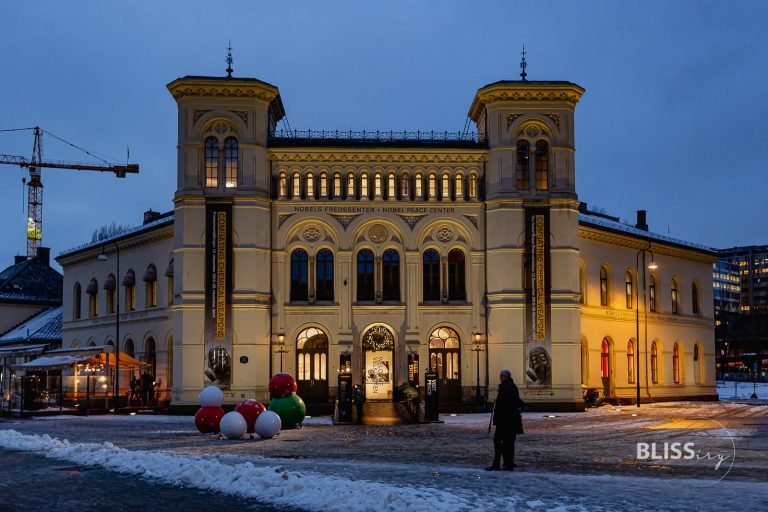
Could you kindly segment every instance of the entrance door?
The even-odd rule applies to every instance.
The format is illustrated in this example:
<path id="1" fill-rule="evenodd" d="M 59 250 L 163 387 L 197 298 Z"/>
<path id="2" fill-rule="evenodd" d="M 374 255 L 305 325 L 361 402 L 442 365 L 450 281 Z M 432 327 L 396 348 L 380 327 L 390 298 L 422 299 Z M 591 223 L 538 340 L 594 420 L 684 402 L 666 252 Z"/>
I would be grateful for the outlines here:
<path id="1" fill-rule="evenodd" d="M 460 343 L 458 332 L 448 327 L 440 327 L 431 333 L 429 343 L 429 356 L 430 368 L 437 372 L 440 383 L 439 397 L 441 402 L 461 402 L 461 386 Z"/>
<path id="2" fill-rule="evenodd" d="M 611 363 L 610 344 L 608 340 L 604 338 L 602 341 L 601 350 L 601 374 L 604 396 L 607 398 L 611 397 L 612 392 L 611 385 Z"/>
<path id="3" fill-rule="evenodd" d="M 393 396 L 394 366 L 393 362 L 394 346 L 394 336 L 388 328 L 382 325 L 378 325 L 370 328 L 363 336 L 362 345 L 365 356 L 364 361 L 365 366 L 364 370 L 365 396 L 366 400 L 392 400 Z"/>
<path id="4" fill-rule="evenodd" d="M 327 375 L 328 341 L 327 335 L 319 329 L 312 327 L 302 331 L 297 338 L 297 378 L 298 394 L 306 403 L 328 403 L 328 379 Z"/>

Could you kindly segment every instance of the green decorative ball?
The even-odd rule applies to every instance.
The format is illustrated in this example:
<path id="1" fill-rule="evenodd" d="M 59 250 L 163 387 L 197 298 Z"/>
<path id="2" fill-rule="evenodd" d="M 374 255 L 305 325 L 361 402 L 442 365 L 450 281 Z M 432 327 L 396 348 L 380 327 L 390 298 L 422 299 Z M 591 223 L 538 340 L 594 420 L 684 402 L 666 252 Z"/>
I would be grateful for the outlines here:
<path id="1" fill-rule="evenodd" d="M 306 415 L 306 407 L 302 399 L 297 394 L 291 394 L 284 397 L 272 399 L 269 404 L 269 410 L 275 412 L 281 419 L 283 429 L 291 429 L 295 428 L 302 423 Z"/>

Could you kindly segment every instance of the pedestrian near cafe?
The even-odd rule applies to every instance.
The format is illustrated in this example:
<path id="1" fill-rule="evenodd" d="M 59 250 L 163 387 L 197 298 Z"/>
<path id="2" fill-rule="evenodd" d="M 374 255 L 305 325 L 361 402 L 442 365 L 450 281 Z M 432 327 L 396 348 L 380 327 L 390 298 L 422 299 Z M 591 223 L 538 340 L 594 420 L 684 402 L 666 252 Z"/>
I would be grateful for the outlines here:
<path id="1" fill-rule="evenodd" d="M 514 461 L 516 436 L 523 433 L 522 419 L 521 414 L 524 404 L 519 395 L 519 391 L 512 378 L 510 370 L 501 370 L 500 375 L 500 383 L 492 417 L 492 424 L 496 426 L 493 440 L 494 444 L 494 457 L 492 465 L 484 469 L 491 471 L 505 470 L 512 471 L 515 466 Z"/>

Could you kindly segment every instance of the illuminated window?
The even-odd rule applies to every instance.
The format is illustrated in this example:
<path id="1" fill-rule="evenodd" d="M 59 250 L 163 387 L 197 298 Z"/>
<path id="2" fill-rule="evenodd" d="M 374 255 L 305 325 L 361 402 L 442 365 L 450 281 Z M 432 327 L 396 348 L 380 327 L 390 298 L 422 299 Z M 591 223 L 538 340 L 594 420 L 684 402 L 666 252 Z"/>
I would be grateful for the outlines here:
<path id="1" fill-rule="evenodd" d="M 301 186 L 300 177 L 299 173 L 294 173 L 292 179 L 292 198 L 297 199 L 301 198 Z"/>
<path id="2" fill-rule="evenodd" d="M 416 199 L 423 199 L 423 178 L 421 173 L 417 173 L 415 179 L 415 186 L 414 184 L 415 191 L 414 191 Z"/>
<path id="3" fill-rule="evenodd" d="M 302 392 L 301 386 L 311 386 L 317 383 L 317 381 L 327 381 L 327 366 L 328 336 L 322 331 L 314 327 L 310 327 L 302 331 L 297 337 L 297 380 L 300 387 L 299 392 Z"/>
<path id="4" fill-rule="evenodd" d="M 653 385 L 658 383 L 658 358 L 657 345 L 654 340 L 651 347 L 651 376 Z"/>
<path id="5" fill-rule="evenodd" d="M 423 253 L 423 301 L 440 301 L 440 257 L 436 250 L 430 249 Z"/>
<path id="6" fill-rule="evenodd" d="M 633 282 L 631 273 L 627 272 L 625 275 L 625 281 L 626 303 L 626 307 L 630 310 L 633 306 Z"/>
<path id="7" fill-rule="evenodd" d="M 672 281 L 671 288 L 670 293 L 671 291 L 672 314 L 678 314 L 679 305 L 678 302 L 678 293 L 677 282 L 674 278 Z"/>
<path id="8" fill-rule="evenodd" d="M 548 168 L 549 147 L 547 142 L 543 140 L 536 141 L 535 164 L 535 168 L 536 190 L 548 190 L 548 174 L 549 166 Z"/>
<path id="9" fill-rule="evenodd" d="M 312 172 L 308 172 L 306 176 L 306 197 L 314 199 L 315 197 L 314 176 Z"/>
<path id="10" fill-rule="evenodd" d="M 355 199 L 355 178 L 354 173 L 349 173 L 347 177 L 347 199 Z"/>
<path id="11" fill-rule="evenodd" d="M 291 278 L 290 299 L 292 302 L 299 301 L 303 302 L 308 300 L 308 256 L 306 251 L 302 249 L 296 249 L 291 255 Z"/>
<path id="12" fill-rule="evenodd" d="M 437 188 L 436 178 L 435 174 L 429 174 L 428 179 L 428 199 L 432 199 L 436 198 L 436 186 Z"/>
<path id="13" fill-rule="evenodd" d="M 381 174 L 376 173 L 374 177 L 374 196 L 378 198 L 381 197 L 382 193 L 382 178 Z"/>
<path id="14" fill-rule="evenodd" d="M 654 277 L 650 275 L 649 292 L 649 307 L 650 311 L 655 312 L 656 310 L 656 281 Z"/>
<path id="15" fill-rule="evenodd" d="M 464 179 L 462 175 L 457 175 L 455 181 L 455 192 L 456 200 L 464 200 L 463 178 Z"/>
<path id="16" fill-rule="evenodd" d="M 606 378 L 610 377 L 610 346 L 608 340 L 604 338 L 602 341 L 601 350 L 601 377 Z"/>
<path id="17" fill-rule="evenodd" d="M 469 199 L 477 198 L 478 195 L 477 190 L 477 176 L 474 172 L 469 175 L 468 189 Z"/>
<path id="18" fill-rule="evenodd" d="M 692 312 L 696 315 L 700 314 L 699 301 L 699 296 L 698 287 L 695 281 L 692 285 Z"/>
<path id="19" fill-rule="evenodd" d="M 81 314 L 82 294 L 80 282 L 76 282 L 74 287 L 73 294 L 73 319 L 77 320 L 81 318 Z"/>
<path id="20" fill-rule="evenodd" d="M 238 141 L 233 137 L 228 137 L 225 141 L 225 177 L 226 175 L 225 186 L 228 188 L 232 188 L 237 186 L 238 163 Z"/>
<path id="21" fill-rule="evenodd" d="M 211 188 L 211 187 L 215 188 L 218 184 L 218 173 L 219 151 L 219 145 L 218 140 L 214 137 L 208 137 L 205 141 L 205 186 Z"/>
<path id="22" fill-rule="evenodd" d="M 634 378 L 635 370 L 634 347 L 634 341 L 630 340 L 627 346 L 627 360 L 628 382 L 630 384 L 635 382 L 635 376 Z"/>
<path id="23" fill-rule="evenodd" d="M 367 249 L 362 249 L 357 256 L 357 302 L 374 301 L 375 297 L 374 270 L 374 257 L 372 252 Z"/>
<path id="24" fill-rule="evenodd" d="M 400 301 L 400 288 L 399 253 L 394 249 L 389 249 L 384 252 L 382 259 L 383 295 L 383 301 Z"/>
<path id="25" fill-rule="evenodd" d="M 134 271 L 130 268 L 126 273 L 123 279 L 122 284 L 125 289 L 125 311 L 132 311 L 136 309 L 136 295 L 135 288 L 136 280 Z"/>
<path id="26" fill-rule="evenodd" d="M 334 276 L 333 253 L 327 249 L 323 249 L 318 252 L 316 259 L 316 292 L 318 301 L 334 301 Z"/>
<path id="27" fill-rule="evenodd" d="M 608 275 L 607 271 L 605 267 L 601 267 L 600 272 L 600 296 L 601 306 L 608 306 Z"/>
<path id="28" fill-rule="evenodd" d="M 517 181 L 517 189 L 520 191 L 528 191 L 530 187 L 529 178 L 529 152 L 530 146 L 528 141 L 524 140 L 519 140 L 517 143 L 517 163 L 516 167 Z"/>
<path id="29" fill-rule="evenodd" d="M 341 198 L 342 192 L 341 177 L 340 173 L 335 173 L 333 178 L 334 182 L 333 187 L 333 194 L 334 198 Z"/>
<path id="30" fill-rule="evenodd" d="M 388 176 L 387 189 L 387 199 L 396 199 L 396 191 L 397 187 L 396 182 L 396 177 L 394 173 L 390 173 Z"/>
<path id="31" fill-rule="evenodd" d="M 410 178 L 408 174 L 404 173 L 400 179 L 400 188 L 401 198 L 404 200 L 410 198 Z"/>
<path id="32" fill-rule="evenodd" d="M 326 173 L 321 173 L 319 179 L 319 183 L 320 187 L 319 194 L 321 198 L 328 198 L 328 181 Z"/>
<path id="33" fill-rule="evenodd" d="M 451 199 L 450 186 L 450 177 L 448 173 L 444 173 L 442 177 L 441 190 L 441 200 L 446 201 Z"/>
<path id="34" fill-rule="evenodd" d="M 89 297 L 89 316 L 92 317 L 97 316 L 98 312 L 98 284 L 95 278 L 90 281 L 86 291 Z"/>
<path id="35" fill-rule="evenodd" d="M 454 249 L 449 252 L 448 259 L 448 287 L 449 300 L 456 301 L 466 301 L 465 270 L 465 256 L 463 251 L 459 249 Z"/>
<path id="36" fill-rule="evenodd" d="M 673 347 L 673 380 L 675 384 L 680 384 L 680 359 L 679 348 L 678 343 L 675 343 Z"/>
<path id="37" fill-rule="evenodd" d="M 360 199 L 369 199 L 369 182 L 367 173 L 363 172 L 361 176 L 360 191 Z"/>
<path id="38" fill-rule="evenodd" d="M 286 173 L 282 172 L 279 174 L 278 185 L 278 195 L 282 198 L 286 197 L 287 193 L 287 178 Z"/>
<path id="39" fill-rule="evenodd" d="M 143 277 L 143 281 L 145 282 L 145 303 L 147 308 L 156 307 L 157 305 L 157 276 L 156 267 L 151 264 L 147 269 Z"/>

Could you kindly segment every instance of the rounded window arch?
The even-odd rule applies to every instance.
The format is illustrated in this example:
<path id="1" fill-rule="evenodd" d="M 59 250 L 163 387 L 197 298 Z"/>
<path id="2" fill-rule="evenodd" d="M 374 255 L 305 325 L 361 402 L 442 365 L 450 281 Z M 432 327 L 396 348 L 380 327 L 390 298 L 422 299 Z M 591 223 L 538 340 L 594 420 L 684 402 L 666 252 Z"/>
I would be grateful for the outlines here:
<path id="1" fill-rule="evenodd" d="M 456 301 L 466 301 L 466 273 L 465 254 L 461 249 L 455 248 L 449 252 L 448 259 L 448 290 L 449 300 Z"/>
<path id="2" fill-rule="evenodd" d="M 301 181 L 299 172 L 294 172 L 292 176 L 292 195 L 291 193 L 293 199 L 301 199 Z"/>
<path id="3" fill-rule="evenodd" d="M 679 293 L 679 284 L 677 278 L 673 278 L 671 282 L 670 288 L 671 304 L 671 310 L 672 314 L 680 314 Z"/>
<path id="4" fill-rule="evenodd" d="M 291 277 L 290 302 L 301 301 L 308 301 L 308 253 L 303 249 L 295 249 L 291 254 Z"/>
<path id="5" fill-rule="evenodd" d="M 469 173 L 468 186 L 468 195 L 470 199 L 476 199 L 478 196 L 478 175 L 474 172 Z"/>
<path id="6" fill-rule="evenodd" d="M 89 297 L 89 317 L 93 317 L 98 315 L 98 283 L 96 279 L 92 278 L 89 283 L 87 287 L 86 292 Z"/>
<path id="7" fill-rule="evenodd" d="M 535 174 L 536 190 L 548 190 L 549 158 L 549 145 L 547 141 L 542 139 L 537 141 L 535 145 Z"/>
<path id="8" fill-rule="evenodd" d="M 625 274 L 625 291 L 626 309 L 633 309 L 633 294 L 634 296 L 633 289 L 634 289 L 633 284 L 633 277 L 631 272 L 627 271 Z"/>
<path id="9" fill-rule="evenodd" d="M 446 326 L 441 326 L 432 331 L 429 338 L 429 363 L 432 371 L 436 371 L 441 382 L 440 399 L 445 402 L 457 402 L 461 400 L 461 384 L 460 337 L 454 329 Z"/>
<path id="10" fill-rule="evenodd" d="M 627 365 L 628 383 L 633 384 L 635 381 L 635 344 L 633 339 L 628 341 L 627 348 Z"/>
<path id="11" fill-rule="evenodd" d="M 129 338 L 125 340 L 123 352 L 124 351 L 128 356 L 133 357 L 135 357 L 135 352 L 133 339 Z"/>
<path id="12" fill-rule="evenodd" d="M 450 184 L 451 182 L 449 173 L 445 172 L 447 173 L 443 173 L 442 178 L 440 199 L 443 201 L 451 201 L 451 188 Z"/>
<path id="13" fill-rule="evenodd" d="M 530 144 L 525 138 L 517 141 L 516 181 L 518 191 L 528 191 L 530 188 L 530 179 L 529 175 L 530 171 L 530 161 L 529 157 L 530 149 Z"/>
<path id="14" fill-rule="evenodd" d="M 651 347 L 651 379 L 653 384 L 658 384 L 659 380 L 658 365 L 658 360 L 659 356 L 658 351 L 658 346 L 656 341 L 653 341 Z"/>
<path id="15" fill-rule="evenodd" d="M 428 174 L 428 182 L 427 195 L 428 199 L 437 199 L 437 179 L 436 174 L 433 172 Z"/>
<path id="16" fill-rule="evenodd" d="M 288 191 L 288 182 L 286 173 L 284 171 L 280 171 L 278 179 L 278 196 L 281 198 L 286 198 Z"/>
<path id="17" fill-rule="evenodd" d="M 296 354 L 297 358 L 296 375 L 299 394 L 308 402 L 327 402 L 328 380 L 328 352 L 329 342 L 327 334 L 322 330 L 316 327 L 310 327 L 303 329 L 296 337 Z"/>
<path id="18" fill-rule="evenodd" d="M 309 171 L 306 175 L 306 183 L 305 187 L 306 193 L 306 199 L 315 199 L 315 181 L 313 172 Z"/>
<path id="19" fill-rule="evenodd" d="M 424 199 L 423 174 L 419 172 L 420 173 L 416 173 L 414 180 L 414 193 L 415 199 L 419 200 Z"/>
<path id="20" fill-rule="evenodd" d="M 608 270 L 606 266 L 602 266 L 600 269 L 600 302 L 601 306 L 609 306 L 609 274 Z"/>
<path id="21" fill-rule="evenodd" d="M 672 360 L 673 366 L 673 381 L 676 385 L 681 383 L 680 362 L 680 356 L 681 358 L 679 343 L 675 342 L 673 346 L 673 356 Z"/>
<path id="22" fill-rule="evenodd" d="M 589 381 L 589 348 L 587 338 L 581 337 L 581 381 L 582 385 L 587 386 Z"/>
<path id="23" fill-rule="evenodd" d="M 693 358 L 694 380 L 694 384 L 701 384 L 703 381 L 702 370 L 704 367 L 701 360 L 702 356 L 700 345 L 698 342 L 694 344 Z"/>
<path id="24" fill-rule="evenodd" d="M 327 173 L 321 172 L 319 176 L 319 198 L 329 198 L 328 182 L 328 178 Z"/>
<path id="25" fill-rule="evenodd" d="M 691 299 L 692 313 L 695 315 L 701 315 L 699 300 L 699 288 L 698 283 L 694 280 L 691 287 Z"/>
<path id="26" fill-rule="evenodd" d="M 238 176 L 238 140 L 234 137 L 230 136 L 225 139 L 224 144 L 224 162 L 225 184 L 225 188 L 233 188 L 237 186 Z"/>
<path id="27" fill-rule="evenodd" d="M 428 249 L 423 254 L 423 301 L 440 301 L 440 257 L 438 252 L 434 249 Z"/>
<path id="28" fill-rule="evenodd" d="M 399 252 L 395 249 L 391 248 L 384 251 L 382 258 L 382 297 L 384 301 L 400 301 L 400 257 Z"/>
<path id="29" fill-rule="evenodd" d="M 649 310 L 652 312 L 656 312 L 657 310 L 656 280 L 654 276 L 650 274 L 649 279 L 648 295 L 649 301 Z"/>
<path id="30" fill-rule="evenodd" d="M 317 252 L 316 261 L 316 292 L 318 301 L 334 301 L 334 257 L 333 253 L 330 249 L 324 248 Z"/>
<path id="31" fill-rule="evenodd" d="M 373 252 L 369 249 L 361 249 L 357 255 L 357 302 L 369 302 L 375 300 L 374 265 L 374 257 Z"/>
<path id="32" fill-rule="evenodd" d="M 362 172 L 360 180 L 360 199 L 370 199 L 369 181 L 369 177 L 367 172 Z"/>
<path id="33" fill-rule="evenodd" d="M 410 175 L 406 172 L 401 175 L 400 180 L 400 198 L 404 200 L 410 199 Z"/>
<path id="34" fill-rule="evenodd" d="M 218 185 L 218 174 L 219 152 L 219 142 L 217 138 L 212 136 L 205 138 L 204 147 L 205 156 L 204 154 L 205 180 L 205 187 L 212 188 L 216 188 Z"/>
<path id="35" fill-rule="evenodd" d="M 82 313 L 82 289 L 80 283 L 76 282 L 73 289 L 73 320 L 80 320 Z"/>
<path id="36" fill-rule="evenodd" d="M 463 174 L 458 173 L 455 178 L 455 185 L 454 183 L 455 191 L 455 198 L 457 201 L 461 201 L 465 199 L 464 182 L 465 178 Z"/>
<path id="37" fill-rule="evenodd" d="M 610 343 L 607 338 L 603 338 L 601 345 L 601 377 L 606 378 L 610 378 Z"/>
<path id="38" fill-rule="evenodd" d="M 154 380 L 157 374 L 157 364 L 156 345 L 154 337 L 150 337 L 145 341 L 144 348 L 144 352 L 143 361 L 148 365 L 147 370 Z"/>

